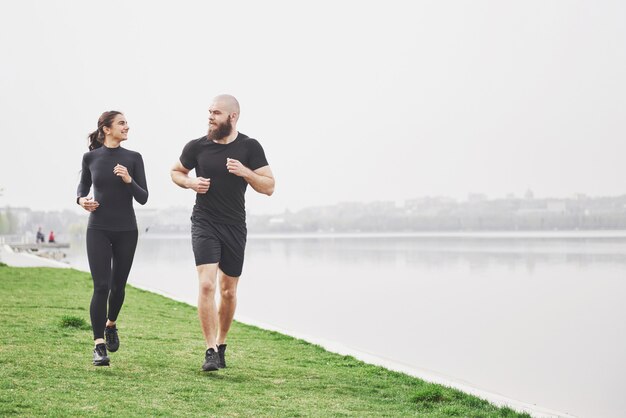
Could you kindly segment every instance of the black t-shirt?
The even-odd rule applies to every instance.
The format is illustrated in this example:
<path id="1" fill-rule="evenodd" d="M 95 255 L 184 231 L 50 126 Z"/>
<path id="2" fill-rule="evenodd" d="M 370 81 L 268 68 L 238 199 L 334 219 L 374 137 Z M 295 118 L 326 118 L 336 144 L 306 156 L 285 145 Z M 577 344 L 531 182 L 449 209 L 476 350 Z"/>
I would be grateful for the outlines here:
<path id="1" fill-rule="evenodd" d="M 253 171 L 257 169 L 268 165 L 263 148 L 258 141 L 243 134 L 239 133 L 235 140 L 228 144 L 220 144 L 210 140 L 205 136 L 191 141 L 186 144 L 180 157 L 181 164 L 189 170 L 195 169 L 197 177 L 210 178 L 210 186 L 207 194 L 197 194 L 195 210 L 202 210 L 213 222 L 228 224 L 238 224 L 245 223 L 245 199 L 244 195 L 248 184 L 242 177 L 229 173 L 226 166 L 227 158 L 239 160 L 242 164 Z"/>
<path id="2" fill-rule="evenodd" d="M 102 146 L 83 155 L 81 177 L 77 192 L 78 197 L 87 196 L 93 183 L 94 200 L 100 203 L 98 208 L 90 214 L 88 228 L 115 231 L 137 230 L 136 218 L 133 207 L 133 198 L 143 205 L 147 202 L 148 193 L 143 161 L 140 154 L 120 147 L 112 148 Z M 127 168 L 132 180 L 130 184 L 125 183 L 121 178 L 112 172 L 117 163 Z"/>

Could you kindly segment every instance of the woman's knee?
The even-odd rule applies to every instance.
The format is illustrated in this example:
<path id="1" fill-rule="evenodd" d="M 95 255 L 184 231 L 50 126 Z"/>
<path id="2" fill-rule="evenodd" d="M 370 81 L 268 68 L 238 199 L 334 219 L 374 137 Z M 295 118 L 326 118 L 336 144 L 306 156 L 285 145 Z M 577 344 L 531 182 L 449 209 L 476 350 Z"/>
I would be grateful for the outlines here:
<path id="1" fill-rule="evenodd" d="M 103 283 L 94 283 L 94 294 L 96 294 L 100 296 L 107 296 L 110 290 L 109 285 L 105 282 Z"/>
<path id="2" fill-rule="evenodd" d="M 115 285 L 111 287 L 110 292 L 112 295 L 119 296 L 123 296 L 125 293 L 125 286 L 115 286 Z"/>

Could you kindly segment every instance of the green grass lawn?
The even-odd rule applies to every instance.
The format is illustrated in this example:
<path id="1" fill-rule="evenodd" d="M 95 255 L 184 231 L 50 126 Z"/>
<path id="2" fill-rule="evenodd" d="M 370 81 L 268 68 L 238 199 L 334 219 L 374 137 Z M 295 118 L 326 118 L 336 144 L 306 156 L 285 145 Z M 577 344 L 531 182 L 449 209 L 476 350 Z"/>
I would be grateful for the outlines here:
<path id="1" fill-rule="evenodd" d="M 40 268 L 15 268 L 0 266 L 0 317 L 2 321 L 0 340 L 0 415 L 46 416 L 273 416 L 326 416 L 521 417 L 530 415 L 517 413 L 508 408 L 498 408 L 481 399 L 376 366 L 368 365 L 349 356 L 336 355 L 300 340 L 239 323 L 234 323 L 229 336 L 226 369 L 215 372 L 201 372 L 204 344 L 194 307 L 127 286 L 125 304 L 118 320 L 121 344 L 120 351 L 111 354 L 111 367 L 93 367 L 91 361 L 93 344 L 90 327 L 80 325 L 88 322 L 92 284 L 89 274 L 75 270 Z"/>

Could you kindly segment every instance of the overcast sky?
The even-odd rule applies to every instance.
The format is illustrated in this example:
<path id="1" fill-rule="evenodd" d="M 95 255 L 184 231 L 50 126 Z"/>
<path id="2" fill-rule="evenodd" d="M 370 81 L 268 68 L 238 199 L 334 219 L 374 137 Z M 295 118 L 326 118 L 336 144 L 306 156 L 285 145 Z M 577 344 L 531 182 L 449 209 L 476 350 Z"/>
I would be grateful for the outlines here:
<path id="1" fill-rule="evenodd" d="M 597 196 L 626 194 L 626 78 L 626 3 L 619 1 L 315 1 L 301 2 L 279 1 L 39 1 L 17 0 L 0 2 L 0 142 L 0 206 L 26 206 L 36 209 L 78 208 L 74 203 L 82 153 L 87 151 L 86 135 L 95 129 L 98 116 L 105 110 L 123 110 L 132 128 L 124 147 L 141 152 L 145 160 L 150 197 L 147 207 L 193 204 L 193 192 L 176 187 L 169 179 L 169 170 L 187 141 L 206 134 L 207 109 L 212 97 L 223 92 L 235 95 L 241 103 L 240 131 L 260 140 L 277 180 L 276 193 L 268 198 L 247 189 L 248 210 L 253 213 L 267 213 L 346 201 L 401 200 L 436 195 L 464 199 L 468 193 L 484 193 L 493 198 L 513 193 L 521 197 L 529 187 L 537 197 L 566 197 L 579 193 Z"/>

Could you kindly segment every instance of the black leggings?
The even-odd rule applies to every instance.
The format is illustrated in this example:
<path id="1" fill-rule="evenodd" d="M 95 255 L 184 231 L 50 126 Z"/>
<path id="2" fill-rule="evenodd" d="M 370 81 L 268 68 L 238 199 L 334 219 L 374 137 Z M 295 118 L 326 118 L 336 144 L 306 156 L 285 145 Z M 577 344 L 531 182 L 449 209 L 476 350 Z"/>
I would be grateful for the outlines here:
<path id="1" fill-rule="evenodd" d="M 125 295 L 125 286 L 132 264 L 137 243 L 138 231 L 114 231 L 100 230 L 88 228 L 86 236 L 88 260 L 93 280 L 94 290 L 90 307 L 90 315 L 94 339 L 104 338 L 104 331 L 107 319 L 115 321 L 121 309 Z M 107 314 L 107 298 L 108 300 L 108 317 Z"/>

